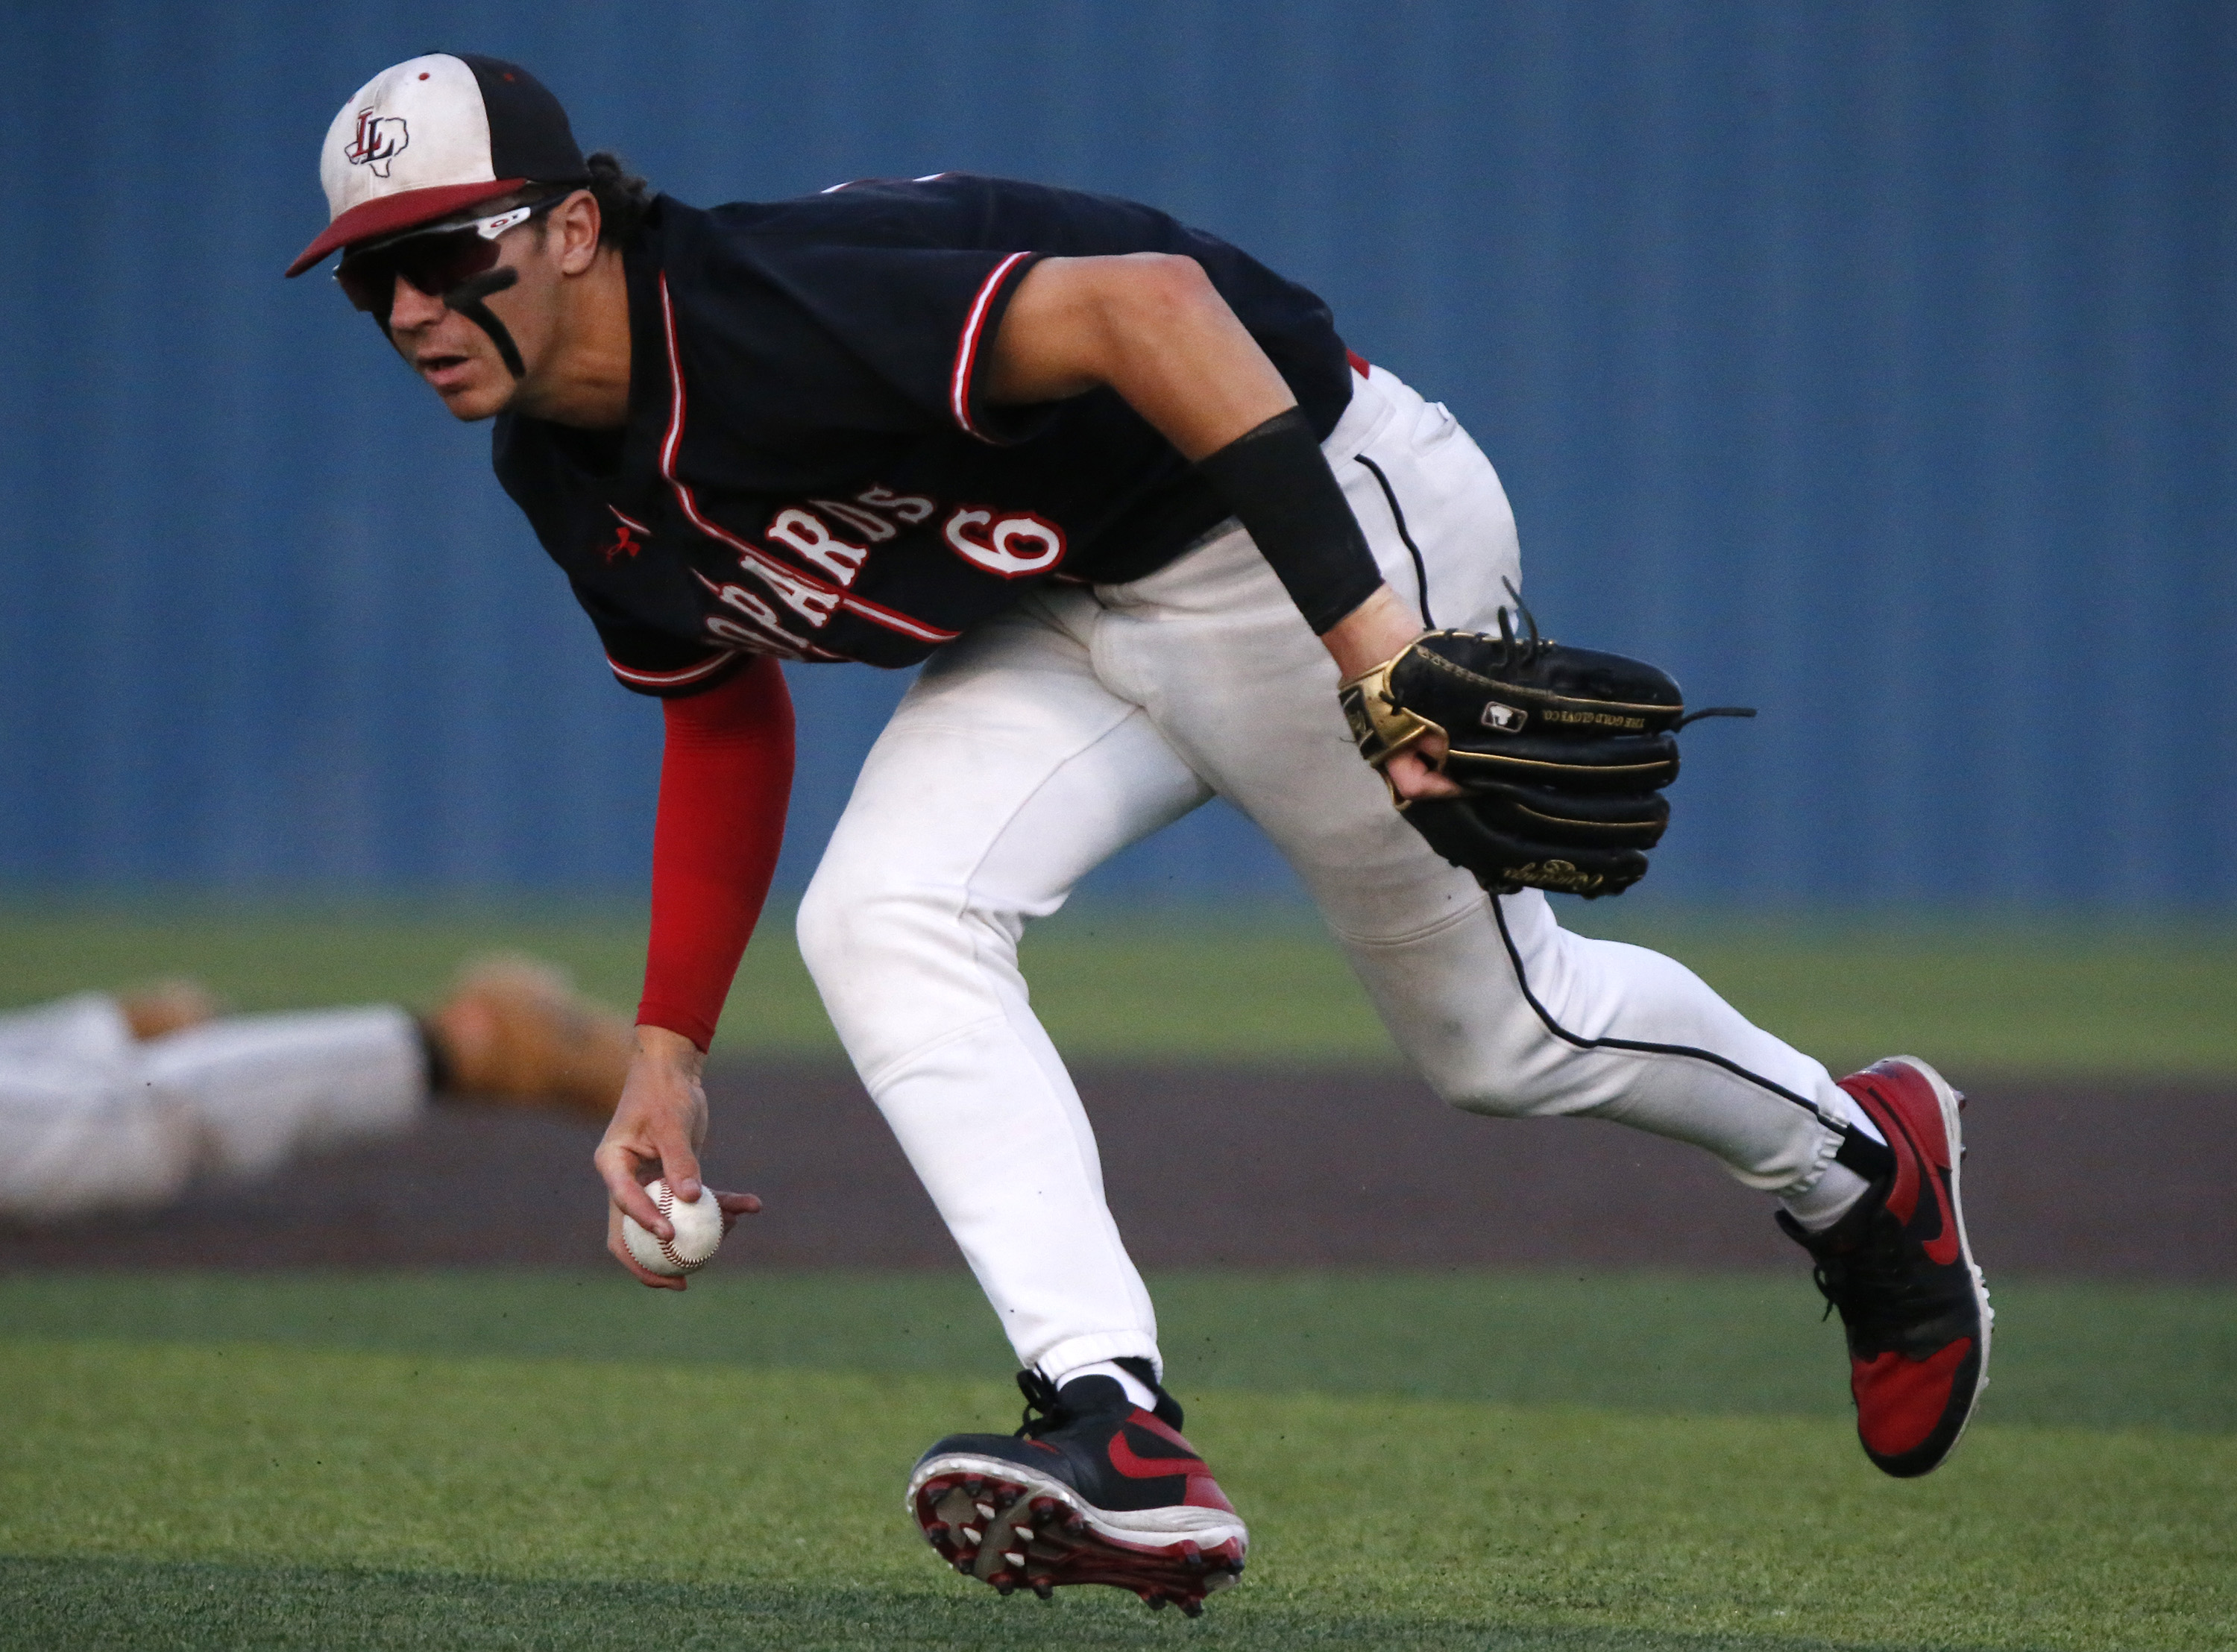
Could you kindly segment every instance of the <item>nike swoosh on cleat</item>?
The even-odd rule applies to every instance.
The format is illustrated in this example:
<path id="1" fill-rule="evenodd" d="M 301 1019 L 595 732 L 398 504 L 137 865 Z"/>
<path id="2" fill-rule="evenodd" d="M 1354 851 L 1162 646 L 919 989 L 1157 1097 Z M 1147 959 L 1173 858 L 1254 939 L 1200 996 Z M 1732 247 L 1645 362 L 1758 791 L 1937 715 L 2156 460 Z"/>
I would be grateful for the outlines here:
<path id="1" fill-rule="evenodd" d="M 1147 1458 L 1137 1454 L 1122 1431 L 1111 1437 L 1107 1455 L 1113 1468 L 1128 1478 L 1143 1479 L 1192 1475 L 1208 1475 L 1210 1471 L 1201 1459 L 1194 1458 Z"/>
<path id="2" fill-rule="evenodd" d="M 1949 1266 L 1958 1260 L 1961 1249 L 1951 1203 L 1943 1177 L 1937 1173 L 1928 1177 L 1934 1188 L 1941 1221 L 1941 1230 L 1934 1239 L 1924 1242 L 1922 1247 L 1930 1260 L 1939 1266 Z"/>
<path id="3" fill-rule="evenodd" d="M 1929 1152 L 1904 1109 L 1886 1101 L 1867 1109 L 1878 1116 L 1884 1132 L 1891 1128 L 1900 1131 L 1916 1162 L 1915 1170 L 1910 1163 L 1902 1164 L 1897 1179 L 1897 1192 L 1908 1174 L 1932 1188 L 1939 1220 L 1938 1230 L 1934 1238 L 1920 1242 L 1927 1259 L 1939 1267 L 1956 1263 L 1961 1254 L 1957 1231 L 1945 1175 L 1936 1155 Z M 1909 1188 L 1912 1208 L 1915 1211 L 1916 1188 Z M 1898 1211 L 1907 1221 L 1911 1211 Z"/>

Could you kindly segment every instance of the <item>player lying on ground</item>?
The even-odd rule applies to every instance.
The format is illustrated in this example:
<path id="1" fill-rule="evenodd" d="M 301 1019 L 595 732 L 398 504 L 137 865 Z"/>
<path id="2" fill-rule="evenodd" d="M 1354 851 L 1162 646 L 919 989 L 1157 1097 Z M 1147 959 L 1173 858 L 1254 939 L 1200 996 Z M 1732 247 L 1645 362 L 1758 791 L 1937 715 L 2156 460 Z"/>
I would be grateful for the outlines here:
<path id="1" fill-rule="evenodd" d="M 431 1102 L 548 1107 L 589 1120 L 607 1121 L 624 1083 L 633 1040 L 624 1022 L 576 997 L 556 971 L 524 958 L 496 958 L 469 969 L 443 1003 L 422 1019 L 392 1005 L 221 1017 L 208 993 L 186 982 L 117 995 L 89 993 L 0 1016 L 0 1219 L 40 1223 L 102 1211 L 155 1208 L 173 1200 L 197 1176 L 242 1179 L 270 1175 L 301 1153 L 408 1131 Z"/>
<path id="2" fill-rule="evenodd" d="M 694 1190 L 705 1115 L 698 1069 L 773 867 L 789 785 L 792 730 L 778 660 L 926 665 L 869 756 L 799 913 L 799 941 L 836 1029 L 1010 1335 L 1030 1404 L 1020 1434 L 943 1439 L 910 1477 L 909 1507 L 943 1558 L 1000 1589 L 1107 1582 L 1191 1610 L 1242 1568 L 1246 1529 L 1178 1428 L 1148 1297 L 1104 1202 L 1094 1139 L 1068 1075 L 1029 1008 L 1016 943 L 1100 860 L 1220 794 L 1257 821 L 1308 885 L 1400 1048 L 1447 1101 L 1482 1115 L 1598 1116 L 1700 1145 L 1771 1196 L 1848 1325 L 1863 1443 L 1890 1473 L 1924 1473 L 1955 1445 L 1984 1376 L 1990 1321 L 1957 1214 L 1956 1096 L 1924 1063 L 1899 1057 L 1844 1081 L 1745 1021 L 1674 962 L 1561 930 L 1542 890 L 1618 891 L 1645 869 L 1681 710 L 1647 668 L 1491 639 L 1521 569 L 1513 517 L 1494 470 L 1445 409 L 1348 352 L 1323 304 L 1231 246 L 1133 203 L 973 176 L 855 184 L 802 200 L 703 210 L 644 193 L 609 155 L 584 161 L 557 101 L 514 65 L 436 54 L 389 69 L 342 107 L 320 156 L 331 220 L 288 273 L 340 251 L 340 284 L 458 418 L 495 418 L 494 466 L 596 626 L 618 680 L 667 702 L 647 978 L 628 1087 L 597 1158 L 614 1208 L 659 1230 L 640 1184 L 657 1174 Z M 1188 1142 L 1156 1149 L 1185 1177 Z"/>

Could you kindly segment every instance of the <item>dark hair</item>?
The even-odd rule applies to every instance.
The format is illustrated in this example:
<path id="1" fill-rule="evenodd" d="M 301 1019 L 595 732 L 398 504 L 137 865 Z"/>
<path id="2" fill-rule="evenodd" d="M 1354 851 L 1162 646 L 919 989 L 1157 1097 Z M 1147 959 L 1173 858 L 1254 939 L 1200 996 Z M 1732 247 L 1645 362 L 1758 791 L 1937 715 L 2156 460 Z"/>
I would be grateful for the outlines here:
<path id="1" fill-rule="evenodd" d="M 651 206 L 651 194 L 646 180 L 630 172 L 617 154 L 598 150 L 589 155 L 585 161 L 590 174 L 589 188 L 599 205 L 602 224 L 600 240 L 603 245 L 627 246 L 637 239 Z"/>
<path id="2" fill-rule="evenodd" d="M 620 157 L 612 152 L 597 151 L 586 157 L 587 179 L 566 181 L 537 181 L 495 201 L 478 204 L 474 210 L 485 214 L 529 205 L 578 189 L 588 189 L 597 201 L 601 216 L 600 245 L 624 247 L 636 241 L 653 204 L 648 181 L 630 173 Z M 539 233 L 547 233 L 551 220 L 544 218 Z"/>

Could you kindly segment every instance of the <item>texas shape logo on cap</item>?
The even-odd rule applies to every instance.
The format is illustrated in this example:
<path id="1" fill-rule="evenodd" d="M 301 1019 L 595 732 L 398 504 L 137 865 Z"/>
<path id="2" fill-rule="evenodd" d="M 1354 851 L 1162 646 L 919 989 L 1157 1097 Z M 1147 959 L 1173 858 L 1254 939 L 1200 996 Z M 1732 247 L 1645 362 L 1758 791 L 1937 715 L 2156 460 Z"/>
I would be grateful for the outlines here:
<path id="1" fill-rule="evenodd" d="M 370 109 L 359 111 L 355 135 L 344 152 L 350 164 L 369 166 L 374 176 L 385 179 L 391 175 L 390 163 L 409 143 L 409 122 L 402 117 L 383 117 Z"/>
<path id="2" fill-rule="evenodd" d="M 341 106 L 330 126 L 321 151 L 320 178 L 329 208 L 329 226 L 292 264 L 288 274 L 300 273 L 335 250 L 436 221 L 520 189 L 530 182 L 564 185 L 586 181 L 588 171 L 563 109 L 553 95 L 520 66 L 478 55 L 437 53 L 416 57 L 384 69 Z"/>

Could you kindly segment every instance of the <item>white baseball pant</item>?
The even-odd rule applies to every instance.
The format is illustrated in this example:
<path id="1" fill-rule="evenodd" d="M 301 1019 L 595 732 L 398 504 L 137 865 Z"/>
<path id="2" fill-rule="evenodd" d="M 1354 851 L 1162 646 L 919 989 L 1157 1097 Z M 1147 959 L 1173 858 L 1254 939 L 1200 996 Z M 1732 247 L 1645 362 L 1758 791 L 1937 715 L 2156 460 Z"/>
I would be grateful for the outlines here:
<path id="1" fill-rule="evenodd" d="M 426 1059 L 417 1028 L 406 1012 L 388 1006 L 228 1017 L 138 1043 L 113 998 L 90 993 L 0 1017 L 0 1218 L 37 1223 L 101 1211 L 154 1208 L 175 1198 L 196 1173 L 244 1178 L 267 1174 L 299 1153 L 399 1133 L 415 1122 L 427 1101 Z"/>
<path id="2" fill-rule="evenodd" d="M 1823 1175 L 1852 1109 L 1821 1065 L 1752 1026 L 1684 967 L 1646 950 L 1567 933 L 1536 891 L 1495 899 L 1435 855 L 1391 807 L 1380 779 L 1358 757 L 1336 704 L 1337 672 L 1245 532 L 1233 525 L 1164 569 L 1123 587 L 1046 587 L 934 656 L 875 743 L 799 912 L 799 944 L 844 1045 L 998 1313 L 1020 1360 L 1054 1375 L 1120 1356 L 1158 1358 L 1153 1307 L 1105 1203 L 1095 1141 L 1073 1084 L 1030 1007 L 1016 952 L 1025 922 L 1057 912 L 1079 878 L 1110 855 L 1220 794 L 1265 831 L 1305 884 L 1402 1051 L 1448 1102 L 1487 1116 L 1594 1116 L 1703 1146 L 1752 1188 L 1794 1195 Z M 1323 447 L 1394 591 L 1442 627 L 1495 629 L 1504 577 L 1521 582 L 1513 516 L 1494 469 L 1450 414 L 1378 368 L 1355 380 L 1355 399 Z"/>

